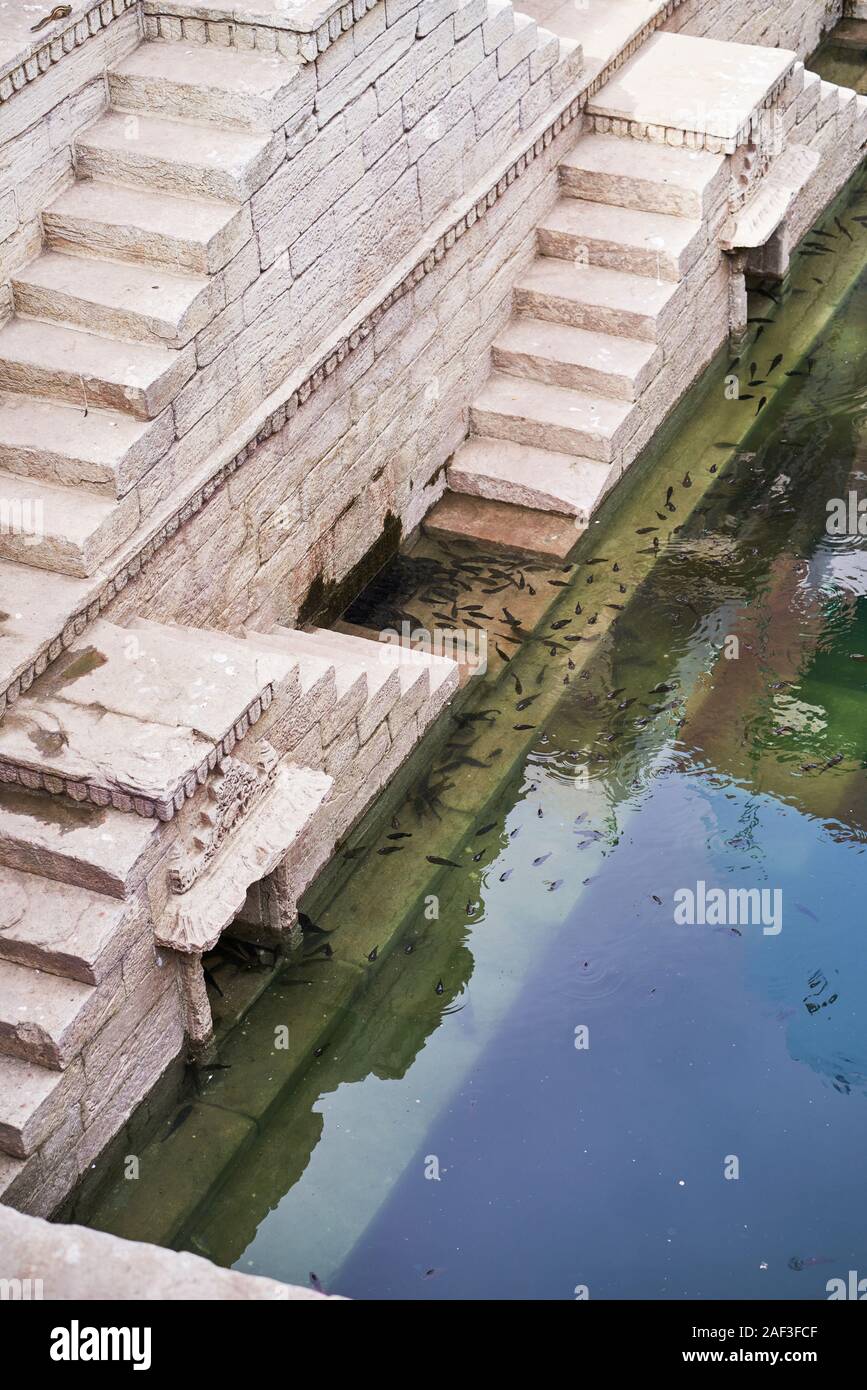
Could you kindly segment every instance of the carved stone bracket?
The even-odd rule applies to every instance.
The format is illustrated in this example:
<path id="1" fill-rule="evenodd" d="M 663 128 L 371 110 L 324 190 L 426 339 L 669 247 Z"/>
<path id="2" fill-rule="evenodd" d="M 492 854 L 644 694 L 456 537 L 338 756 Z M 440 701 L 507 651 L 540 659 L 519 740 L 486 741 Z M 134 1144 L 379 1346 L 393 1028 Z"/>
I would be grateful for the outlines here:
<path id="1" fill-rule="evenodd" d="M 229 807 L 225 818 L 218 817 L 204 848 L 211 850 L 209 858 L 193 862 L 199 870 L 185 889 L 171 893 L 165 909 L 155 924 L 156 942 L 182 954 L 199 956 L 210 949 L 243 906 L 249 886 L 275 870 L 295 840 L 319 810 L 333 784 L 328 774 L 303 767 L 280 765 L 263 774 L 271 779 L 268 786 L 244 815 L 233 815 Z M 283 912 L 294 921 L 295 905 L 290 883 L 282 885 Z M 237 789 L 250 786 L 239 774 L 233 781 Z M 235 802 L 236 811 L 244 802 Z M 176 864 L 169 873 L 176 874 Z"/>

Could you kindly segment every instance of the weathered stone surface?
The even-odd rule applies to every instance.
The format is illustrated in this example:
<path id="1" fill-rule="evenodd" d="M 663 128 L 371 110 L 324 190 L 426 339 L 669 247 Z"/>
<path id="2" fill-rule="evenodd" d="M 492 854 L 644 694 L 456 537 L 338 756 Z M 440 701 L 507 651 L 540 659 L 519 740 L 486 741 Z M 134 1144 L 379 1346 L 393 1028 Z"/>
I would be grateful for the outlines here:
<path id="1" fill-rule="evenodd" d="M 537 448 L 505 440 L 474 437 L 467 440 L 454 455 L 449 468 L 449 486 L 453 492 L 469 494 L 519 506 L 560 513 L 575 517 L 585 524 L 604 487 L 609 467 L 599 461 Z"/>
<path id="2" fill-rule="evenodd" d="M 630 412 L 630 404 L 600 395 L 586 393 L 494 372 L 472 405 L 470 423 L 474 433 L 506 439 L 518 443 L 578 454 L 610 463 L 617 453 L 624 423 Z"/>
<path id="3" fill-rule="evenodd" d="M 293 1299 L 321 1300 L 327 1297 L 312 1290 L 216 1267 L 199 1256 L 126 1240 L 78 1226 L 58 1225 L 0 1207 L 0 1224 L 4 1253 L 4 1277 L 41 1281 L 45 1299 L 82 1301 L 93 1300 L 237 1300 L 266 1299 L 272 1302 Z"/>
<path id="4" fill-rule="evenodd" d="M 636 400 L 661 364 L 662 352 L 658 345 L 641 340 L 590 331 L 559 323 L 527 317 L 515 317 L 495 340 L 492 349 L 493 362 L 499 368 L 514 375 L 591 393 L 600 392 L 605 396 L 630 401 Z"/>
<path id="5" fill-rule="evenodd" d="M 83 1070 L 80 1063 L 75 1063 L 62 1072 L 49 1070 L 41 1066 L 10 1057 L 0 1057 L 0 1149 L 13 1157 L 26 1158 L 58 1127 L 70 1106 L 80 1099 L 84 1084 Z"/>
<path id="6" fill-rule="evenodd" d="M 123 950 L 140 924 L 133 904 L 124 904 L 100 894 L 2 866 L 3 893 L 0 902 L 0 958 L 90 985 L 98 984 L 119 961 Z"/>
<path id="7" fill-rule="evenodd" d="M 571 152 L 560 162 L 560 176 L 564 190 L 581 198 L 606 204 L 688 218 L 701 218 L 707 206 L 708 190 L 715 186 L 725 168 L 725 157 L 701 150 L 685 152 L 663 145 L 621 139 L 614 136 L 589 133 L 583 136 Z"/>

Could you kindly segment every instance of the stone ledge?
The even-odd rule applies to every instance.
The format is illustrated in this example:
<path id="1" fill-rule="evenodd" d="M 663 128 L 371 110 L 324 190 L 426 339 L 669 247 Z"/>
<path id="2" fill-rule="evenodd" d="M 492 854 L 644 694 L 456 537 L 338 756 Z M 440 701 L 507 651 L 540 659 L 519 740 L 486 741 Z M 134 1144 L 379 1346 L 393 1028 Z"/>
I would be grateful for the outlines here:
<path id="1" fill-rule="evenodd" d="M 38 36 L 31 41 L 24 43 L 16 53 L 0 62 L 0 106 L 26 86 L 59 62 L 68 54 L 104 30 L 115 20 L 128 11 L 139 7 L 142 0 L 97 0 L 95 4 L 72 7 L 78 11 L 48 27 L 44 38 Z M 46 0 L 46 9 L 50 10 L 50 0 Z"/>
<path id="2" fill-rule="evenodd" d="M 50 1223 L 0 1205 L 0 1244 L 3 1250 L 2 1279 L 36 1282 L 45 1300 L 129 1300 L 252 1300 L 287 1301 L 291 1300 L 344 1301 L 334 1296 L 260 1277 L 223 1269 L 198 1256 L 131 1241 L 79 1226 Z"/>

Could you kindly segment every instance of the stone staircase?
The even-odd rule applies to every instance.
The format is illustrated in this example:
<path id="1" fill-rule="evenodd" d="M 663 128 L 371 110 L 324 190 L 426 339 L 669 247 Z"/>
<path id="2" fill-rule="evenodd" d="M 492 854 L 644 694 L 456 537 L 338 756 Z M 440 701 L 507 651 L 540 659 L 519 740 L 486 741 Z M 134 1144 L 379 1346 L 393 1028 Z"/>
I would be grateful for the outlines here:
<path id="1" fill-rule="evenodd" d="M 492 345 L 492 374 L 470 409 L 470 437 L 455 453 L 448 474 L 450 490 L 572 515 L 584 527 L 596 503 L 645 443 L 641 427 L 653 398 L 670 387 L 683 337 L 683 322 L 696 277 L 713 275 L 720 257 L 710 238 L 725 204 L 725 159 L 720 155 L 603 134 L 585 135 L 560 165 L 560 197 L 537 229 L 537 257 L 515 286 L 512 319 Z"/>
<path id="2" fill-rule="evenodd" d="M 135 619 L 125 629 L 100 619 L 12 706 L 0 728 L 0 864 L 4 886 L 0 911 L 0 1200 L 47 1215 L 114 1135 L 183 1047 L 185 1020 L 172 954 L 154 947 L 165 931 L 166 877 L 174 846 L 202 814 L 212 773 L 226 756 L 251 758 L 265 737 L 297 784 L 292 832 L 283 860 L 296 898 L 334 853 L 335 845 L 397 769 L 458 686 L 456 663 L 337 632 L 288 629 L 231 634 Z M 240 920 L 237 934 L 257 936 L 249 921 Z M 223 911 L 231 921 L 232 903 L 226 896 Z M 231 868 L 231 838 L 224 857 Z"/>
<path id="3" fill-rule="evenodd" d="M 306 92 L 298 59 L 217 47 L 145 42 L 109 73 L 111 108 L 75 139 L 77 181 L 43 211 L 43 253 L 13 276 L 14 316 L 0 331 L 0 491 L 9 508 L 26 508 L 36 523 L 0 530 L 0 557 L 72 576 L 90 576 L 147 515 L 137 486 L 195 421 L 197 402 L 182 392 L 209 363 L 207 331 L 241 285 L 259 274 L 238 252 L 252 244 L 249 199 L 285 156 L 283 125 L 302 104 Z"/>

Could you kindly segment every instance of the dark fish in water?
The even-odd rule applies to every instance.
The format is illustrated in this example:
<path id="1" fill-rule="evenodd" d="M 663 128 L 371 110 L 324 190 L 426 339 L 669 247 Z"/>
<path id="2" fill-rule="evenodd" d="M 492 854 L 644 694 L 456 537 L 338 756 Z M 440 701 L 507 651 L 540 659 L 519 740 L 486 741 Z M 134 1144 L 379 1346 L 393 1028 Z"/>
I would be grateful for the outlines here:
<path id="1" fill-rule="evenodd" d="M 628 709 L 635 701 L 635 697 L 631 697 L 624 701 L 623 701 L 618 704 L 618 710 L 622 711 Z"/>
<path id="2" fill-rule="evenodd" d="M 637 529 L 635 534 L 642 535 L 658 531 L 659 529 L 658 527 L 650 526 L 645 526 Z"/>
<path id="3" fill-rule="evenodd" d="M 608 557 L 595 557 L 585 561 L 585 565 L 593 565 L 601 563 L 608 563 Z"/>
<path id="4" fill-rule="evenodd" d="M 827 769 L 837 765 L 843 760 L 843 753 L 839 753 L 832 756 L 824 765 L 824 769 Z"/>
<path id="5" fill-rule="evenodd" d="M 568 587 L 568 581 L 554 580 L 548 580 L 549 585 L 557 587 Z"/>
<path id="6" fill-rule="evenodd" d="M 408 943 L 404 948 L 404 954 L 411 954 L 414 950 L 414 943 Z"/>
<path id="7" fill-rule="evenodd" d="M 553 622 L 550 626 L 552 630 L 559 630 L 571 623 L 572 619 L 570 617 Z"/>
<path id="8" fill-rule="evenodd" d="M 606 699 L 611 700 L 615 699 L 619 695 L 625 693 L 625 687 L 621 688 L 617 688 L 611 691 L 606 694 Z"/>
<path id="9" fill-rule="evenodd" d="M 523 692 L 523 686 L 519 678 L 516 673 L 511 673 L 513 681 L 514 681 L 516 694 L 521 695 Z"/>
<path id="10" fill-rule="evenodd" d="M 513 627 L 520 627 L 521 625 L 520 620 L 515 617 L 505 606 L 502 610 L 505 619 L 508 624 Z"/>
<path id="11" fill-rule="evenodd" d="M 661 905 L 663 900 L 655 894 L 651 894 L 652 899 L 657 905 Z"/>
<path id="12" fill-rule="evenodd" d="M 492 830 L 496 828 L 497 822 L 492 822 L 485 825 L 475 832 L 476 837 L 477 836 L 489 833 Z"/>
<path id="13" fill-rule="evenodd" d="M 749 381 L 748 384 L 750 387 L 754 387 L 759 386 L 766 383 L 766 379 L 755 379 Z"/>
<path id="14" fill-rule="evenodd" d="M 512 727 L 516 731 L 524 731 L 533 729 L 535 726 L 526 723 L 524 724 L 517 724 Z"/>
<path id="15" fill-rule="evenodd" d="M 427 861 L 437 866 L 452 867 L 457 868 L 461 866 L 454 861 L 438 856 L 428 855 L 426 857 Z"/>
<path id="16" fill-rule="evenodd" d="M 771 318 L 765 317 L 749 317 L 747 321 L 749 323 L 758 323 L 763 325 L 770 324 L 775 321 Z"/>
<path id="17" fill-rule="evenodd" d="M 499 646 L 499 645 L 495 643 L 495 650 L 500 659 L 507 662 L 511 659 L 509 655 L 504 652 Z"/>
<path id="18" fill-rule="evenodd" d="M 834 216 L 834 220 L 835 224 L 840 232 L 851 242 L 853 239 L 850 233 L 838 217 Z"/>
<path id="19" fill-rule="evenodd" d="M 395 833 L 391 833 L 386 837 L 390 840 L 412 838 L 412 832 L 408 832 L 396 831 Z"/>
<path id="20" fill-rule="evenodd" d="M 512 876 L 513 870 L 509 869 L 500 874 L 499 881 L 504 882 L 508 880 Z"/>
<path id="21" fill-rule="evenodd" d="M 472 856 L 473 862 L 479 862 L 484 856 L 484 852 L 483 850 Z"/>
<path id="22" fill-rule="evenodd" d="M 531 705 L 538 697 L 538 695 L 532 695 L 534 696 L 525 697 L 516 703 L 516 708 L 518 711 L 522 711 Z"/>
<path id="23" fill-rule="evenodd" d="M 390 846 L 384 847 L 378 850 L 378 855 L 388 855 L 395 852 L 399 852 L 405 847 L 401 845 L 392 845 Z"/>
<path id="24" fill-rule="evenodd" d="M 783 359 L 783 354 L 777 354 L 772 360 L 768 369 L 769 375 L 779 366 Z"/>
<path id="25" fill-rule="evenodd" d="M 661 682 L 654 687 L 652 689 L 649 693 L 653 694 L 664 693 L 668 693 L 672 691 L 676 688 L 674 684 L 668 684 Z"/>
<path id="26" fill-rule="evenodd" d="M 604 606 L 610 609 L 621 612 L 624 611 L 624 605 L 619 604 L 615 603 L 609 603 Z"/>
<path id="27" fill-rule="evenodd" d="M 551 892 L 556 891 L 562 885 L 563 881 L 562 879 L 558 879 L 551 882 L 548 886 L 548 891 Z"/>
<path id="28" fill-rule="evenodd" d="M 438 995 L 442 995 L 444 992 L 444 985 L 442 980 L 440 979 L 437 984 L 435 988 L 435 993 Z"/>
<path id="29" fill-rule="evenodd" d="M 799 903 L 795 903 L 796 909 L 815 922 L 819 923 L 819 918 L 808 908 Z"/>
<path id="30" fill-rule="evenodd" d="M 547 861 L 547 859 L 551 857 L 551 852 L 549 851 L 542 855 L 537 857 L 533 861 L 533 866 L 538 867 Z"/>
<path id="31" fill-rule="evenodd" d="M 165 1142 L 185 1121 L 193 1111 L 194 1106 L 190 1103 L 182 1107 L 175 1116 L 170 1127 L 161 1142 Z"/>
<path id="32" fill-rule="evenodd" d="M 688 470 L 682 481 L 682 487 L 686 488 L 690 488 L 692 485 L 692 481 Z"/>
<path id="33" fill-rule="evenodd" d="M 583 611 L 582 606 L 579 601 L 576 605 L 574 610 L 575 614 L 580 616 Z"/>
<path id="34" fill-rule="evenodd" d="M 833 1262 L 832 1257 L 818 1256 L 805 1258 L 793 1257 L 788 1260 L 788 1267 L 794 1271 L 798 1271 L 818 1265 L 828 1264 Z"/>
<path id="35" fill-rule="evenodd" d="M 758 415 L 767 403 L 767 397 L 763 395 L 758 404 L 755 414 Z"/>
<path id="36" fill-rule="evenodd" d="M 857 653 L 859 652 L 854 652 L 849 654 L 849 659 L 854 661 L 861 662 L 867 661 L 867 654 Z"/>
<path id="37" fill-rule="evenodd" d="M 322 1047 L 314 1049 L 313 1055 L 316 1059 L 323 1055 L 325 1049 L 323 1045 Z"/>
<path id="38" fill-rule="evenodd" d="M 376 946 L 367 954 L 367 960 L 372 963 L 375 962 L 378 956 L 378 946 Z"/>

